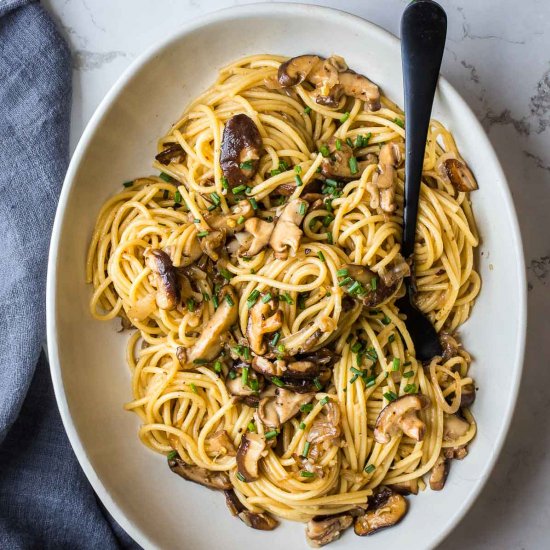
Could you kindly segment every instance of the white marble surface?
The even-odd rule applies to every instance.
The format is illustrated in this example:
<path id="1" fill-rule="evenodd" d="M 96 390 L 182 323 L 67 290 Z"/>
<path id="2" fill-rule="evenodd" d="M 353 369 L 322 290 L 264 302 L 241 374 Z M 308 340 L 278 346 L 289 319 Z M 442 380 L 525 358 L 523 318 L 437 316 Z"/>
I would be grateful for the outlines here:
<path id="1" fill-rule="evenodd" d="M 547 535 L 550 531 L 550 392 L 550 275 L 550 1 L 542 0 L 440 0 L 449 15 L 448 44 L 442 72 L 466 99 L 484 125 L 507 173 L 518 213 L 524 242 L 529 286 L 529 319 L 526 361 L 518 405 L 509 436 L 495 470 L 481 496 L 462 522 L 440 547 L 446 549 L 541 549 L 550 547 Z M 203 13 L 236 4 L 247 4 L 252 2 L 237 0 L 44 0 L 58 22 L 74 53 L 74 95 L 71 143 L 73 149 L 95 108 L 121 72 L 143 50 L 182 23 Z M 401 13 L 408 0 L 310 0 L 310 3 L 332 6 L 361 16 L 397 34 Z"/>

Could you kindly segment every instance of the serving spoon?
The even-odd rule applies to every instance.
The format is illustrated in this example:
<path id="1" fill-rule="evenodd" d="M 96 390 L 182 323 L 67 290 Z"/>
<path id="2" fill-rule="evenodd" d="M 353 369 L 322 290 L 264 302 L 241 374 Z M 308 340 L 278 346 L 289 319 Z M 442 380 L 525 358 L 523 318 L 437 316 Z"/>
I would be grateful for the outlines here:
<path id="1" fill-rule="evenodd" d="M 405 9 L 401 21 L 401 48 L 404 85 L 406 132 L 405 149 L 405 171 L 402 255 L 410 262 L 412 274 L 414 271 L 414 250 L 421 179 L 427 135 L 435 92 L 439 75 L 446 37 L 447 21 L 446 13 L 440 5 L 430 0 L 415 0 Z M 397 301 L 400 311 L 406 315 L 405 324 L 414 344 L 417 359 L 427 361 L 443 352 L 436 330 L 430 321 L 417 307 L 414 299 L 416 291 L 413 275 L 405 278 L 406 291 L 405 296 Z"/>

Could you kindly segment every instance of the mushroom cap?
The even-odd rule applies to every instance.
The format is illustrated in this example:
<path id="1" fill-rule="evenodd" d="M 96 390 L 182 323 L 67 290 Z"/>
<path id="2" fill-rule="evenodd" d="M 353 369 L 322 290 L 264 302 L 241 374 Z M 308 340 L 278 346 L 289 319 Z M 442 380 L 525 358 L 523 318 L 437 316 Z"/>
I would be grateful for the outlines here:
<path id="1" fill-rule="evenodd" d="M 278 331 L 282 327 L 283 319 L 283 312 L 278 307 L 278 300 L 273 298 L 266 302 L 262 301 L 266 294 L 262 294 L 261 297 L 250 310 L 247 328 L 247 336 L 251 350 L 258 356 L 264 355 L 267 351 L 267 346 L 264 341 L 264 335 Z"/>
<path id="2" fill-rule="evenodd" d="M 348 289 L 353 287 L 347 286 L 343 286 L 343 290 L 366 307 L 370 308 L 378 306 L 388 301 L 398 290 L 403 277 L 388 285 L 384 282 L 384 278 L 375 273 L 366 266 L 355 264 L 344 264 L 342 267 L 348 270 L 348 276 L 360 283 L 365 292 L 358 294 L 350 294 Z"/>
<path id="3" fill-rule="evenodd" d="M 258 464 L 266 447 L 266 443 L 265 439 L 262 435 L 255 433 L 248 432 L 243 435 L 237 453 L 236 461 L 237 463 L 237 472 L 241 475 L 245 482 L 252 482 L 257 480 L 259 476 L 258 468 Z"/>
<path id="4" fill-rule="evenodd" d="M 441 453 L 433 467 L 430 476 L 429 480 L 430 488 L 435 491 L 443 490 L 449 471 L 450 465 L 450 460 L 445 457 L 444 453 Z"/>
<path id="5" fill-rule="evenodd" d="M 308 207 L 307 201 L 300 199 L 294 199 L 287 203 L 276 223 L 270 239 L 269 244 L 275 253 L 275 257 L 279 259 L 286 259 L 288 255 L 295 256 L 298 249 L 301 237 L 303 233 L 300 227 Z"/>
<path id="6" fill-rule="evenodd" d="M 159 308 L 166 310 L 173 310 L 176 306 L 179 300 L 180 296 L 177 273 L 168 254 L 160 249 L 150 249 L 145 249 L 144 256 L 146 264 L 151 270 L 155 278 L 157 288 L 156 301 Z"/>
<path id="7" fill-rule="evenodd" d="M 407 512 L 408 506 L 407 500 L 401 495 L 394 492 L 387 488 L 382 488 L 379 493 L 369 500 L 369 508 L 366 513 L 356 518 L 354 526 L 355 535 L 364 536 L 371 535 L 381 529 L 395 525 L 404 518 Z"/>
<path id="8" fill-rule="evenodd" d="M 280 523 L 268 513 L 254 513 L 246 509 L 244 505 L 240 502 L 233 489 L 224 491 L 226 499 L 226 503 L 232 515 L 238 517 L 249 527 L 260 530 L 274 530 Z"/>
<path id="9" fill-rule="evenodd" d="M 232 485 L 227 472 L 221 471 L 214 471 L 194 465 L 191 465 L 186 463 L 178 457 L 177 458 L 169 459 L 168 464 L 172 471 L 185 479 L 202 485 L 215 490 L 224 490 L 231 489 Z"/>
<path id="10" fill-rule="evenodd" d="M 185 156 L 185 152 L 179 143 L 171 142 L 164 143 L 164 149 L 154 157 L 160 163 L 166 166 L 173 162 L 178 163 L 182 162 L 182 161 Z"/>
<path id="11" fill-rule="evenodd" d="M 297 85 L 304 81 L 311 71 L 314 66 L 318 63 L 321 58 L 319 56 L 311 54 L 305 54 L 290 59 L 280 65 L 278 71 L 278 82 L 283 87 L 289 87 Z"/>
<path id="12" fill-rule="evenodd" d="M 340 514 L 323 516 L 316 516 L 307 523 L 306 530 L 306 539 L 309 545 L 314 548 L 318 548 L 326 545 L 338 539 L 344 531 L 352 525 L 353 521 L 353 517 L 348 511 Z"/>
<path id="13" fill-rule="evenodd" d="M 478 184 L 473 174 L 465 162 L 461 159 L 459 159 L 455 153 L 450 152 L 441 156 L 439 160 L 438 169 L 441 175 L 450 182 L 457 191 L 462 192 L 470 192 L 478 189 Z"/>
<path id="14" fill-rule="evenodd" d="M 428 406 L 430 402 L 428 398 L 421 394 L 411 394 L 402 396 L 391 402 L 380 412 L 376 421 L 374 432 L 374 438 L 378 443 L 385 444 L 389 442 L 392 436 L 397 434 L 401 430 L 408 436 L 418 441 L 423 439 L 425 428 L 425 424 L 417 417 L 416 413 Z"/>
<path id="15" fill-rule="evenodd" d="M 260 154 L 263 148 L 263 142 L 259 131 L 253 120 L 245 114 L 241 113 L 230 118 L 226 123 L 223 134 L 220 158 L 220 166 L 231 187 L 233 187 L 250 182 L 258 170 Z M 243 168 L 243 163 L 247 164 L 248 168 Z"/>

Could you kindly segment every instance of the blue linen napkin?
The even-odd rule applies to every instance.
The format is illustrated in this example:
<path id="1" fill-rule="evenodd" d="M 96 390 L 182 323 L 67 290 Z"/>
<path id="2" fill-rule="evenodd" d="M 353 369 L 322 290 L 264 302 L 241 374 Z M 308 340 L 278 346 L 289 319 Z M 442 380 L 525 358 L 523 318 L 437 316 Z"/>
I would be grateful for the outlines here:
<path id="1" fill-rule="evenodd" d="M 45 335 L 45 288 L 48 246 L 57 200 L 68 161 L 69 118 L 71 97 L 71 60 L 69 50 L 45 10 L 32 0 L 0 0 L 0 235 L 2 242 L 0 249 L 0 549 L 50 548 L 85 549 L 138 548 L 103 509 L 81 470 L 64 431 L 54 397 L 46 360 L 42 351 Z"/>

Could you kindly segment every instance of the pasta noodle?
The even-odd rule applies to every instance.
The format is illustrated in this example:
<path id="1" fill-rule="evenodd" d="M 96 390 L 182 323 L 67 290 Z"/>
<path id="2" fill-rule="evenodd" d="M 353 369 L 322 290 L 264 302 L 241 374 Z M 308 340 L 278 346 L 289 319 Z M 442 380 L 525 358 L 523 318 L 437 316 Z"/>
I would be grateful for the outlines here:
<path id="1" fill-rule="evenodd" d="M 451 336 L 468 317 L 481 285 L 473 257 L 478 238 L 468 193 L 457 189 L 441 169 L 442 158 L 460 158 L 453 136 L 435 119 L 430 124 L 423 170 L 415 254 L 417 304 L 443 336 L 445 354 L 424 366 L 415 358 L 414 347 L 396 303 L 402 288 L 374 307 L 366 307 L 346 282 L 348 264 L 367 266 L 378 278 L 378 286 L 403 263 L 400 253 L 404 174 L 402 162 L 395 167 L 390 196 L 394 208 L 383 209 L 382 146 L 394 144 L 402 154 L 405 134 L 403 111 L 382 95 L 379 110 L 366 109 L 363 100 L 343 94 L 336 106 L 324 106 L 315 100 L 314 87 L 305 80 L 289 89 L 277 86 L 277 73 L 285 57 L 255 54 L 222 68 L 214 85 L 196 99 L 160 141 L 154 165 L 162 174 L 134 180 L 105 203 L 99 214 L 87 257 L 86 276 L 94 288 L 89 307 L 94 318 L 104 321 L 121 317 L 136 329 L 128 339 L 127 361 L 132 375 L 132 398 L 124 407 L 140 417 L 139 438 L 149 449 L 210 471 L 226 473 L 241 505 L 251 513 L 270 513 L 296 522 L 364 507 L 378 486 L 404 487 L 414 493 L 442 455 L 458 457 L 475 435 L 476 424 L 463 399 L 474 383 L 469 374 L 470 357 Z M 207 257 L 204 242 L 213 231 L 212 219 L 230 218 L 239 202 L 228 185 L 220 159 L 227 122 L 240 112 L 250 117 L 259 132 L 263 146 L 255 173 L 243 187 L 241 199 L 252 204 L 254 216 L 273 226 L 289 203 L 306 205 L 295 254 L 280 255 L 269 245 L 250 257 L 218 248 Z M 260 421 L 254 399 L 233 396 L 226 381 L 260 375 L 249 368 L 253 307 L 275 298 L 275 309 L 282 312 L 280 329 L 265 338 L 272 362 L 310 355 L 328 348 L 334 356 L 329 379 L 314 389 L 311 403 L 274 431 Z M 374 430 L 381 411 L 398 396 L 424 394 L 430 405 L 417 413 L 426 428 L 420 441 L 399 431 L 385 444 L 375 440 Z M 190 350 L 207 331 L 223 297 L 220 287 L 228 283 L 236 290 L 238 315 L 216 359 L 188 361 Z M 181 300 L 172 308 L 159 307 L 159 276 L 146 258 L 149 250 L 164 250 L 182 281 Z M 236 453 L 246 433 L 258 434 L 264 443 L 257 480 L 249 482 L 239 474 Z M 354 178 L 331 178 L 319 173 L 326 158 L 327 143 L 354 150 L 350 168 L 358 161 Z M 457 438 L 445 435 L 449 417 L 468 425 Z M 224 431 L 231 443 L 213 450 L 212 439 Z M 329 429 L 323 442 L 316 441 L 312 432 Z M 274 390 L 279 377 L 264 380 Z M 245 216 L 233 217 L 233 224 L 241 225 Z M 248 396 L 265 395 L 252 387 Z M 175 153 L 168 161 L 161 154 Z"/>

